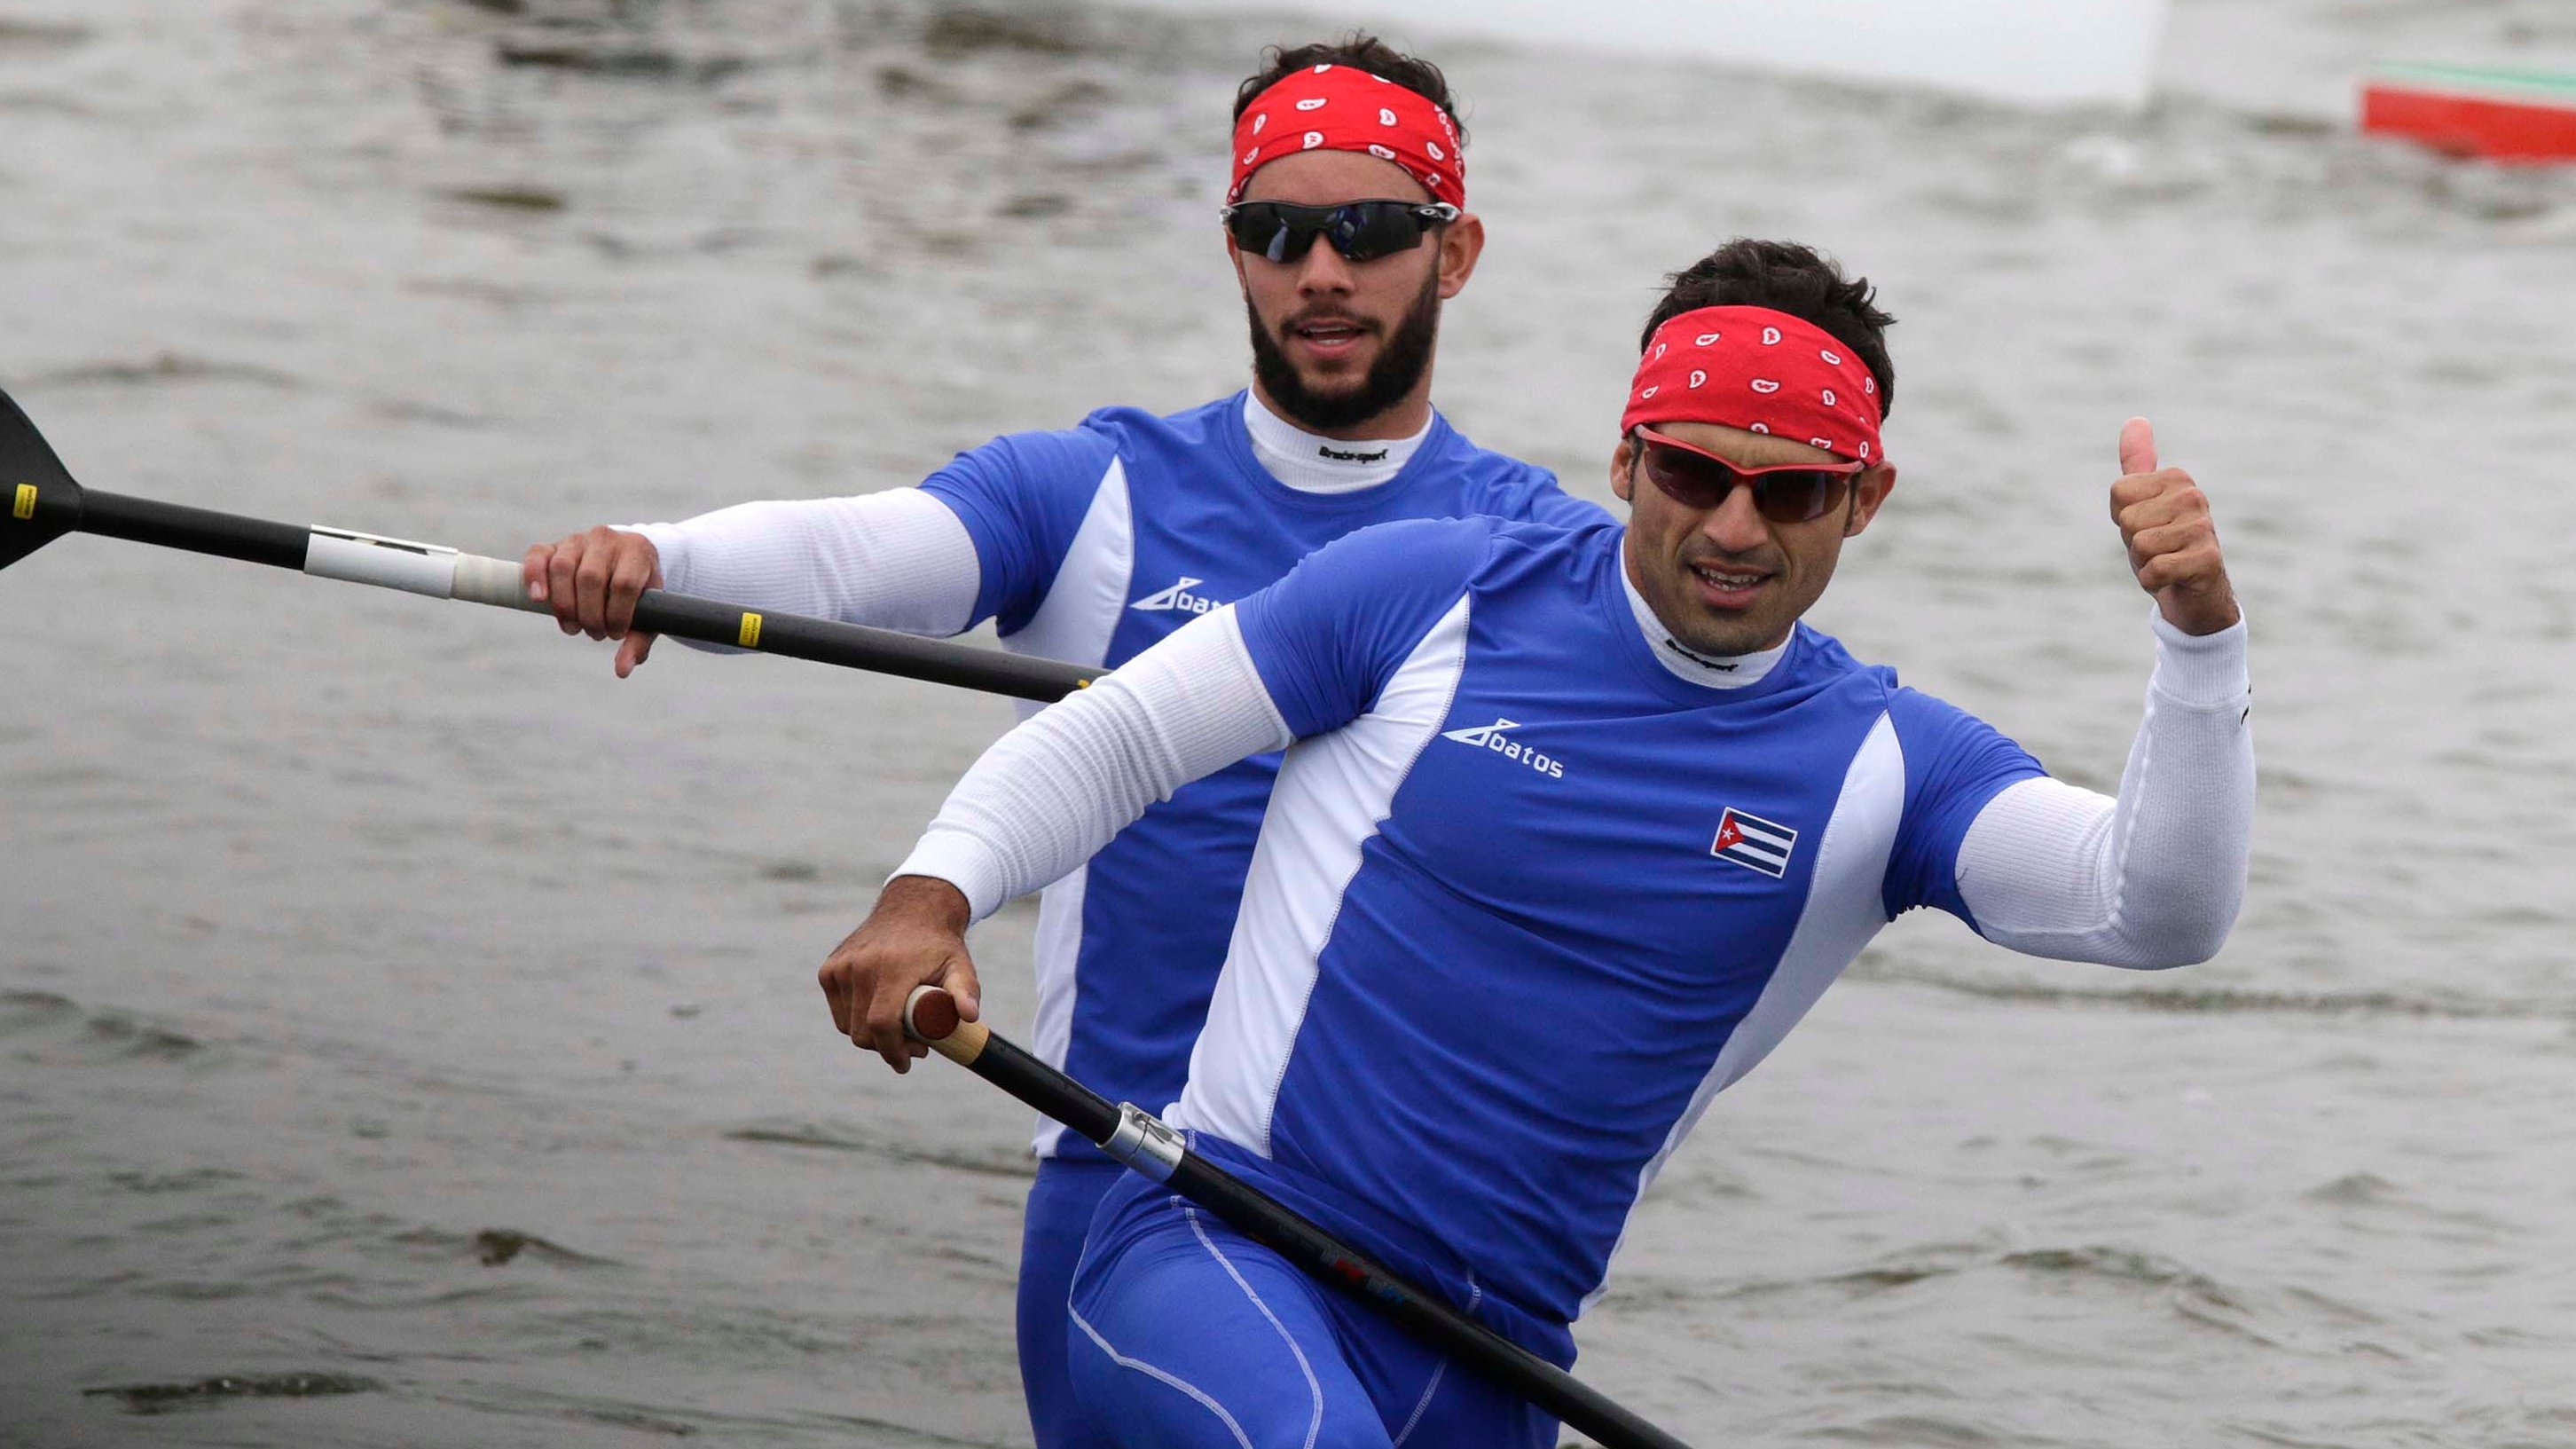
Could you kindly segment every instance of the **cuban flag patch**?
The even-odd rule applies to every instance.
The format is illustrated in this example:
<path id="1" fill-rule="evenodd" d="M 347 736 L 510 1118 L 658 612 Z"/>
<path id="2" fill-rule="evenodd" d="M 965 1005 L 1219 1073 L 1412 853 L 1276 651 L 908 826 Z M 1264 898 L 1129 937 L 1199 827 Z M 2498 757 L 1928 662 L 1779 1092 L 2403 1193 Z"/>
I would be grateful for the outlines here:
<path id="1" fill-rule="evenodd" d="M 1716 856 L 1775 878 L 1783 878 L 1798 835 L 1793 828 L 1728 807 L 1724 812 L 1710 853 Z"/>

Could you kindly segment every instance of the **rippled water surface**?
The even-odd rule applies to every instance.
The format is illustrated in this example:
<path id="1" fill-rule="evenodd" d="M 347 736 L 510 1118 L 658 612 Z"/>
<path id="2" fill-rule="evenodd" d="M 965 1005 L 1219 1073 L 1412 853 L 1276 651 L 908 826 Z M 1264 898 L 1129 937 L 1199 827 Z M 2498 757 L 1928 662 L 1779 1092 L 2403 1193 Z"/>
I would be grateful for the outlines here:
<path id="1" fill-rule="evenodd" d="M 1939 918 L 1901 922 L 1766 1069 L 1728 1096 L 1656 1190 L 1584 1335 L 1584 1375 L 1702 1444 L 2536 1446 L 2576 1444 L 2576 892 L 2576 605 L 2566 473 L 2576 401 L 2576 176 L 2462 166 L 2346 133 L 2348 77 L 2376 57 L 2576 57 L 2576 24 L 2554 0 L 2183 0 L 2152 111 L 2038 115 L 1917 95 L 1455 42 L 1438 48 L 1468 99 L 1487 259 L 1449 315 L 1438 395 L 1464 429 L 1599 496 L 1619 396 L 1658 276 L 1736 232 L 1813 239 L 1878 281 L 1899 325 L 1895 501 L 1848 561 L 1819 622 L 2015 733 L 2069 778 L 2113 782 L 2137 714 L 2148 636 L 2102 503 L 2121 418 L 2143 412 L 2213 493 L 2254 630 L 2263 790 L 2252 900 L 2219 961 L 2149 979 L 2010 958 Z M 1008 710 L 996 701 L 786 662 L 664 651 L 632 682 L 534 620 L 78 537 L 0 576 L 0 1440 L 33 1444 L 1022 1444 L 1008 1314 L 1026 1141 L 1019 1109 L 943 1063 L 896 1079 L 830 1037 L 810 972 Z M 1059 425 L 1110 401 L 1182 408 L 1241 384 L 1241 317 L 1211 221 L 1231 89 L 1273 27 L 1076 9 L 781 0 L 0 0 L 0 377 L 89 486 L 513 553 L 534 537 L 743 499 L 897 487 L 999 429 Z M 1029 913 L 1014 908 L 979 937 L 999 1023 L 1026 1023 Z"/>

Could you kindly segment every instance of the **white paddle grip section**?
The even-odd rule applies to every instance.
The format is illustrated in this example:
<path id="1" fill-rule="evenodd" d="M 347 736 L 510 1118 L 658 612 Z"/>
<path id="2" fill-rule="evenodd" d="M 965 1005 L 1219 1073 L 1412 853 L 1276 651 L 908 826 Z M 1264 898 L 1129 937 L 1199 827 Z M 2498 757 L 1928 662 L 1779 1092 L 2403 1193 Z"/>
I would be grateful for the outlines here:
<path id="1" fill-rule="evenodd" d="M 550 604 L 528 598 L 521 562 L 468 554 L 459 554 L 455 561 L 452 595 L 457 600 L 540 613 L 551 613 Z"/>
<path id="2" fill-rule="evenodd" d="M 303 571 L 311 575 L 385 587 L 441 598 L 450 597 L 458 552 L 451 548 L 316 526 L 311 529 Z"/>

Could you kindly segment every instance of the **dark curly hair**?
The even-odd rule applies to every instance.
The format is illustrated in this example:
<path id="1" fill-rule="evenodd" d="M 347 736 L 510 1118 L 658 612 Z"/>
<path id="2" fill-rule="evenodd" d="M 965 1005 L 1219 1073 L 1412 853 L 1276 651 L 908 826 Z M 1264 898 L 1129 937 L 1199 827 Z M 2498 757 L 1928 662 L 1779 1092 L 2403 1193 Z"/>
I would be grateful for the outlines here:
<path id="1" fill-rule="evenodd" d="M 1232 115 L 1238 120 L 1259 95 L 1295 70 L 1321 64 L 1345 65 L 1376 75 L 1425 97 L 1439 107 L 1456 127 L 1460 144 L 1464 146 L 1468 134 L 1444 74 L 1434 63 L 1395 50 L 1373 35 L 1355 30 L 1338 41 L 1310 43 L 1292 48 L 1274 45 L 1264 50 L 1265 69 L 1241 83 Z"/>
<path id="2" fill-rule="evenodd" d="M 1892 406 L 1895 379 L 1882 332 L 1896 320 L 1875 305 L 1875 288 L 1864 278 L 1847 278 L 1836 263 L 1811 248 L 1796 243 L 1738 238 L 1668 278 L 1668 290 L 1649 316 L 1640 340 L 1641 353 L 1664 322 L 1681 313 L 1712 306 L 1744 305 L 1766 307 L 1812 323 L 1849 346 L 1876 377 L 1882 419 Z"/>

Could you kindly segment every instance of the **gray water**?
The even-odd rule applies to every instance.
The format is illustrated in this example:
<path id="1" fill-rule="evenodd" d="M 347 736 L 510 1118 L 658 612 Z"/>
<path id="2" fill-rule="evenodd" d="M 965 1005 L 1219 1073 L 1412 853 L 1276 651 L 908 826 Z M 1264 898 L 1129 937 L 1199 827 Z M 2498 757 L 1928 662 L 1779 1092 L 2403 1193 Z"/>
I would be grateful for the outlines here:
<path id="1" fill-rule="evenodd" d="M 1598 497 L 1638 321 L 1665 272 L 1737 232 L 1813 239 L 1880 283 L 1897 327 L 1896 494 L 1817 616 L 1862 653 L 2002 724 L 2070 779 L 2116 781 L 2149 660 L 2145 617 L 2103 505 L 2121 419 L 2142 412 L 2212 493 L 2253 630 L 2263 784 L 2252 899 L 2220 960 L 2151 978 L 2009 957 L 1940 917 L 1900 922 L 1767 1067 L 1725 1098 L 1655 1191 L 1583 1336 L 1585 1377 L 1700 1443 L 1947 1446 L 2562 1446 L 2576 1442 L 2576 996 L 2568 865 L 2576 838 L 2569 418 L 2576 399 L 2576 175 L 2463 166 L 2347 134 L 2348 77 L 2375 57 L 2576 56 L 2576 22 L 2554 0 L 2182 0 L 2152 111 L 2046 114 L 1685 66 L 1450 43 L 1492 246 L 1449 317 L 1438 396 L 1461 427 Z M 940 1062 L 898 1079 L 831 1037 L 811 972 L 1009 710 L 999 701 L 788 662 L 663 651 L 631 682 L 539 621 L 89 538 L 64 539 L 0 577 L 0 1440 L 33 1444 L 1023 1444 L 1009 1320 L 1027 1124 L 1015 1104 Z M 747 0 L 0 0 L 0 377 L 89 486 L 512 553 L 539 536 L 745 499 L 896 487 L 998 430 L 1061 425 L 1110 401 L 1179 409 L 1241 385 L 1241 319 L 1214 228 L 1227 101 L 1259 42 L 1312 29 L 1047 9 Z M 1025 1027 L 1030 911 L 1014 907 L 978 936 L 996 1022 Z"/>

